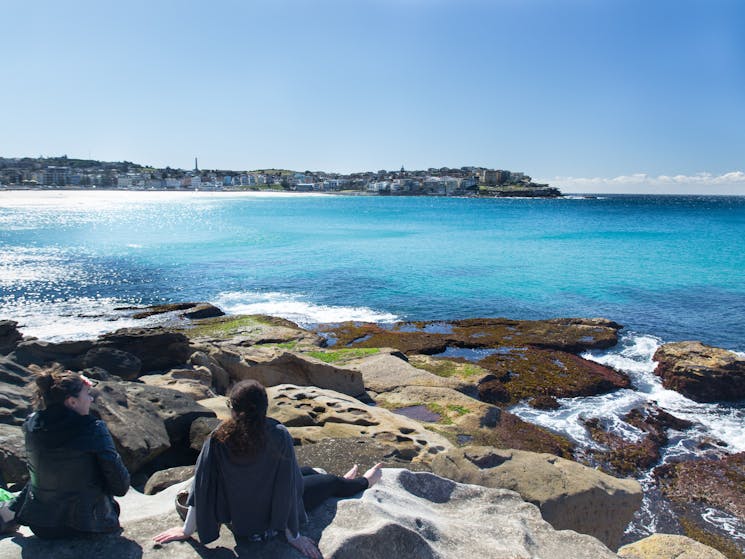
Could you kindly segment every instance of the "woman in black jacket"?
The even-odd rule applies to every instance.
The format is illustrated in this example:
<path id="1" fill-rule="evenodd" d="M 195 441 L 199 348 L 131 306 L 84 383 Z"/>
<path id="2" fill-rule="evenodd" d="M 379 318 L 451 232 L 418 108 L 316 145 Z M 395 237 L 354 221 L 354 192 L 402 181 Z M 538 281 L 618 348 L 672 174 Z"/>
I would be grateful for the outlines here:
<path id="1" fill-rule="evenodd" d="M 119 531 L 119 508 L 112 496 L 123 496 L 129 488 L 129 474 L 115 448 L 110 434 L 104 422 L 89 415 L 90 407 L 93 400 L 90 381 L 82 375 L 67 371 L 61 372 L 51 370 L 38 375 L 34 382 L 34 411 L 23 424 L 30 480 L 11 507 L 16 512 L 15 521 L 28 526 L 38 536 L 44 538 L 59 538 L 93 534 Z"/>

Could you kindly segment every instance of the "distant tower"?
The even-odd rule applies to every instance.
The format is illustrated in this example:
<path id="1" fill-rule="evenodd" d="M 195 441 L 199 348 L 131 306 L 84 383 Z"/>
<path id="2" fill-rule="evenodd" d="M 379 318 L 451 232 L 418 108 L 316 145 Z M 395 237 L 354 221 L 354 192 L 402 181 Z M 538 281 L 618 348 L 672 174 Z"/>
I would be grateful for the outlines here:
<path id="1" fill-rule="evenodd" d="M 195 158 L 195 166 L 194 170 L 195 172 L 199 172 L 198 165 L 198 160 L 196 156 Z"/>

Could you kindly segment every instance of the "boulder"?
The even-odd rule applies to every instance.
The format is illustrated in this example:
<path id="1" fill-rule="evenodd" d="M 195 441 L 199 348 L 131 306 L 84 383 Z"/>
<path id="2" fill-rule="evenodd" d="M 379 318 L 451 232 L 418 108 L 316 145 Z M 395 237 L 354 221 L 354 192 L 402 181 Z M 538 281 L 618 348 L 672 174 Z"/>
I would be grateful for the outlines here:
<path id="1" fill-rule="evenodd" d="M 225 349 L 214 353 L 213 356 L 230 375 L 232 381 L 255 379 L 267 387 L 282 384 L 292 384 L 317 387 L 332 390 L 353 396 L 364 394 L 364 387 L 360 373 L 356 371 L 335 366 L 301 354 L 297 354 L 274 347 L 253 347 L 248 349 L 238 349 L 232 351 Z"/>
<path id="2" fill-rule="evenodd" d="M 162 371 L 181 366 L 185 364 L 192 352 L 188 338 L 182 334 L 158 327 L 146 329 L 121 329 L 114 332 L 100 336 L 96 346 L 101 347 L 114 348 L 134 355 L 141 360 L 143 372 Z"/>
<path id="3" fill-rule="evenodd" d="M 15 349 L 17 345 L 23 338 L 22 334 L 18 331 L 17 327 L 18 323 L 11 320 L 0 320 L 0 355 L 6 355 Z"/>
<path id="4" fill-rule="evenodd" d="M 36 340 L 21 341 L 8 357 L 17 363 L 26 367 L 32 364 L 42 366 L 58 363 L 64 367 L 77 370 L 84 368 L 81 357 L 88 351 L 94 347 L 94 342 L 89 340 L 57 342 L 59 343 Z"/>
<path id="5" fill-rule="evenodd" d="M 745 399 L 745 357 L 733 352 L 705 345 L 697 341 L 686 341 L 661 345 L 655 353 L 653 359 L 658 362 L 655 374 L 661 376 L 664 388 L 675 390 L 693 400 L 700 402 L 734 401 Z"/>
<path id="6" fill-rule="evenodd" d="M 266 389 L 270 399 L 268 415 L 283 423 L 288 429 L 297 443 L 310 444 L 329 438 L 356 438 L 365 437 L 380 443 L 396 447 L 392 455 L 407 462 L 412 461 L 428 462 L 433 456 L 453 446 L 446 437 L 425 429 L 419 422 L 379 407 L 369 406 L 341 393 L 312 387 L 303 387 L 291 385 L 280 385 Z"/>
<path id="7" fill-rule="evenodd" d="M 450 450 L 435 457 L 432 462 L 433 473 L 461 482 L 508 489 L 518 492 L 525 500 L 538 506 L 544 518 L 557 530 L 573 530 L 596 537 L 612 549 L 617 547 L 626 527 L 642 503 L 642 489 L 637 481 L 630 479 L 618 479 L 572 461 L 547 454 L 540 454 L 510 449 L 499 449 L 488 447 L 466 447 Z"/>
<path id="8" fill-rule="evenodd" d="M 455 389 L 463 387 L 463 383 L 459 379 L 442 377 L 411 365 L 403 355 L 383 351 L 348 363 L 347 367 L 361 373 L 365 389 L 377 393 L 389 392 L 397 389 L 402 386 L 413 386 L 444 387 Z"/>
<path id="9" fill-rule="evenodd" d="M 618 556 L 627 559 L 726 559 L 725 555 L 710 547 L 685 536 L 668 534 L 654 534 L 646 538 L 622 547 L 618 551 Z"/>
<path id="10" fill-rule="evenodd" d="M 12 425 L 0 424 L 0 472 L 6 483 L 15 483 L 20 484 L 25 483 L 28 478 L 28 471 L 27 466 L 24 435 L 21 427 Z"/>
<path id="11" fill-rule="evenodd" d="M 85 353 L 82 359 L 82 363 L 83 367 L 88 368 L 99 367 L 116 376 L 129 380 L 136 379 L 141 371 L 142 367 L 142 363 L 140 359 L 131 353 L 110 347 L 94 347 Z"/>
<path id="12" fill-rule="evenodd" d="M 176 390 L 137 383 L 123 382 L 119 384 L 124 389 L 128 401 L 135 402 L 145 402 L 154 409 L 155 415 L 163 421 L 171 445 L 188 447 L 191 422 L 200 417 L 215 417 L 215 413 L 209 409 L 202 406 L 190 397 Z"/>
<path id="13" fill-rule="evenodd" d="M 181 466 L 159 471 L 153 474 L 148 480 L 145 485 L 144 490 L 144 495 L 153 495 L 171 486 L 189 479 L 194 476 L 195 466 Z"/>
<path id="14" fill-rule="evenodd" d="M 387 469 L 383 471 L 382 481 L 359 497 L 340 500 L 332 499 L 312 511 L 303 533 L 318 541 L 321 552 L 328 559 L 389 559 L 393 557 L 416 559 L 459 559 L 463 557 L 484 557 L 504 559 L 550 557 L 554 559 L 611 559 L 618 557 L 594 538 L 569 531 L 557 531 L 541 518 L 537 508 L 524 502 L 515 492 L 455 483 L 428 473 L 413 473 L 406 470 Z M 42 540 L 33 536 L 24 526 L 15 537 L 0 539 L 0 556 L 9 559 L 25 557 L 53 557 L 57 559 L 97 559 L 101 557 L 115 557 L 119 559 L 222 559 L 236 555 L 256 559 L 298 559 L 302 556 L 280 538 L 254 543 L 242 542 L 237 544 L 230 531 L 224 527 L 218 540 L 206 546 L 190 541 L 157 545 L 152 542 L 153 535 L 182 523 L 174 509 L 174 496 L 190 482 L 172 486 L 153 496 L 143 495 L 133 490 L 119 500 L 122 511 L 120 518 L 124 530 L 121 535 L 102 536 L 95 539 Z"/>
<path id="15" fill-rule="evenodd" d="M 134 473 L 144 465 L 169 449 L 171 445 L 164 421 L 159 415 L 155 405 L 144 398 L 133 397 L 127 391 L 124 383 L 115 381 L 100 382 L 96 388 L 96 399 L 92 407 L 92 413 L 105 421 L 125 465 L 130 472 Z"/>
<path id="16" fill-rule="evenodd" d="M 199 417 L 192 422 L 189 435 L 190 448 L 196 452 L 200 452 L 206 439 L 220 424 L 222 420 L 216 417 Z"/>
<path id="17" fill-rule="evenodd" d="M 33 373 L 28 369 L 12 361 L 6 357 L 0 356 L 0 383 L 2 387 L 0 394 L 0 424 L 21 425 L 32 410 L 31 402 L 32 394 L 29 384 L 33 377 Z"/>

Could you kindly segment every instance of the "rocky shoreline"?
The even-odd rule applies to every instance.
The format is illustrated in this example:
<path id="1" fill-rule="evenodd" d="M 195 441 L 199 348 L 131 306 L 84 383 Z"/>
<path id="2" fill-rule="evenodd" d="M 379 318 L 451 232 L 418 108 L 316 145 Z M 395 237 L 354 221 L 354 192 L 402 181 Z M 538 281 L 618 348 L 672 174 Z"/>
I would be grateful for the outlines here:
<path id="1" fill-rule="evenodd" d="M 531 512 L 527 537 L 542 542 L 536 549 L 522 549 L 503 534 L 489 534 L 491 549 L 505 549 L 504 557 L 532 557 L 563 544 L 574 550 L 568 557 L 612 557 L 642 499 L 642 487 L 628 476 L 653 475 L 657 490 L 678 515 L 677 531 L 722 551 L 695 557 L 744 557 L 742 543 L 713 532 L 700 518 L 702 509 L 712 507 L 745 521 L 745 481 L 742 454 L 713 453 L 710 459 L 657 467 L 661 450 L 671 434 L 690 428 L 689 423 L 651 405 L 632 409 L 623 420 L 644 434 L 639 440 L 627 440 L 594 417 L 587 418 L 586 426 L 598 448 L 581 450 L 568 438 L 524 421 L 508 410 L 522 400 L 539 409 L 557 408 L 560 398 L 596 395 L 633 387 L 628 375 L 580 356 L 581 352 L 615 346 L 622 326 L 607 319 L 558 319 L 538 321 L 475 319 L 444 322 L 408 322 L 385 326 L 367 323 L 324 324 L 311 331 L 281 318 L 262 316 L 227 316 L 209 303 L 187 303 L 137 309 L 137 317 L 168 313 L 188 319 L 183 326 L 118 330 L 93 340 L 54 343 L 24 338 L 13 320 L 0 321 L 0 471 L 13 490 L 25 482 L 27 474 L 20 425 L 31 410 L 27 383 L 37 369 L 55 362 L 99 381 L 93 413 L 105 420 L 138 490 L 154 497 L 125 496 L 165 503 L 172 488 L 189 477 L 203 440 L 227 413 L 224 394 L 233 382 L 252 377 L 269 387 L 270 415 L 285 423 L 294 438 L 299 461 L 340 474 L 353 461 L 364 467 L 383 460 L 389 504 L 375 505 L 367 498 L 328 505 L 336 511 L 318 533 L 326 557 L 350 557 L 358 541 L 351 515 L 355 511 L 391 520 L 366 540 L 370 558 L 391 555 L 380 542 L 395 541 L 404 550 L 398 556 L 457 557 L 479 552 L 479 543 L 454 535 L 465 529 L 456 522 L 436 521 L 431 530 L 448 532 L 461 550 L 444 548 L 412 519 L 390 510 L 396 500 L 421 499 L 414 505 L 446 518 L 477 516 L 477 504 L 451 496 L 472 493 L 510 516 L 534 504 L 547 525 Z M 664 385 L 710 402 L 744 399 L 745 359 L 735 354 L 693 343 L 664 345 L 655 357 Z M 179 545 L 175 555 L 151 547 L 144 533 L 134 537 L 147 557 L 199 557 L 190 545 Z M 20 557 L 22 544 L 6 537 L 0 544 L 1 556 Z M 654 557 L 646 544 L 618 551 L 625 557 Z M 566 543 L 565 529 L 594 537 Z M 661 546 L 698 548 L 692 539 Z M 496 515 L 479 519 L 481 525 L 504 521 Z M 124 540 L 135 526 L 125 523 Z M 288 550 L 271 557 L 293 557 Z"/>

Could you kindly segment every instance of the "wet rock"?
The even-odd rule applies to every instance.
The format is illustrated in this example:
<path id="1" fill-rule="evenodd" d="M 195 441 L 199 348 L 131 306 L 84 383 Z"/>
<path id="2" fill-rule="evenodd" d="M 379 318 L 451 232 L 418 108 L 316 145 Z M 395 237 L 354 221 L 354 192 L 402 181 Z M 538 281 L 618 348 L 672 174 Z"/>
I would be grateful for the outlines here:
<path id="1" fill-rule="evenodd" d="M 491 371 L 510 396 L 504 401 L 507 396 L 499 391 L 496 403 L 515 404 L 525 399 L 541 396 L 548 396 L 556 398 L 597 395 L 630 386 L 630 380 L 626 375 L 602 365 L 565 352 L 525 347 L 501 352 L 487 357 L 478 362 L 480 366 Z M 491 397 L 490 391 L 485 390 L 487 397 Z"/>
<path id="2" fill-rule="evenodd" d="M 542 395 L 531 398 L 528 403 L 532 407 L 541 410 L 555 410 L 561 407 L 559 403 L 555 397 L 546 395 Z"/>
<path id="3" fill-rule="evenodd" d="M 506 404 L 510 402 L 511 396 L 508 390 L 502 382 L 495 375 L 487 375 L 478 383 L 477 387 L 479 398 L 485 402 L 498 405 L 502 404 Z"/>
<path id="4" fill-rule="evenodd" d="M 14 350 L 23 337 L 17 328 L 18 323 L 11 320 L 0 320 L 0 355 L 6 355 Z"/>
<path id="5" fill-rule="evenodd" d="M 193 350 L 190 347 L 188 338 L 181 333 L 173 332 L 161 328 L 137 329 L 123 329 L 101 336 L 96 345 L 100 347 L 113 348 L 130 353 L 140 359 L 143 372 L 162 371 L 181 366 L 186 363 Z"/>
<path id="6" fill-rule="evenodd" d="M 601 349 L 614 346 L 617 342 L 620 324 L 604 319 L 558 319 L 539 321 L 522 321 L 499 318 L 476 318 L 445 323 L 437 322 L 402 322 L 386 327 L 371 323 L 346 322 L 339 325 L 322 326 L 321 330 L 336 340 L 336 347 L 394 347 L 406 354 L 423 354 L 432 355 L 444 352 L 448 347 L 477 348 L 519 347 L 532 346 L 575 353 L 589 349 Z"/>
<path id="7" fill-rule="evenodd" d="M 146 318 L 151 316 L 173 312 L 182 311 L 179 316 L 192 319 L 202 319 L 223 316 L 224 314 L 220 309 L 209 303 L 203 302 L 199 303 L 189 302 L 184 303 L 178 303 L 150 306 L 139 312 L 134 314 L 132 318 L 139 319 Z"/>
<path id="8" fill-rule="evenodd" d="M 691 399 L 700 402 L 734 401 L 745 399 L 745 359 L 734 352 L 705 345 L 696 341 L 687 341 L 662 345 L 655 353 L 653 359 L 658 362 L 655 374 L 661 377 L 665 387 L 677 391 Z"/>
<path id="9" fill-rule="evenodd" d="M 653 470 L 661 492 L 685 512 L 699 504 L 717 508 L 745 521 L 745 451 L 718 459 L 693 460 L 664 465 Z"/>
<path id="10" fill-rule="evenodd" d="M 330 389 L 354 396 L 365 393 L 361 373 L 347 368 L 341 368 L 301 354 L 297 354 L 274 347 L 254 347 L 244 349 L 236 348 L 232 351 L 225 349 L 211 354 L 228 373 L 233 382 L 248 379 L 255 379 L 267 387 L 285 383 Z"/>
<path id="11" fill-rule="evenodd" d="M 194 475 L 195 466 L 181 466 L 159 471 L 155 473 L 150 477 L 145 485 L 144 490 L 144 495 L 153 495 L 158 493 L 171 486 L 189 479 Z"/>
<path id="12" fill-rule="evenodd" d="M 82 365 L 86 368 L 99 367 L 116 376 L 128 380 L 136 379 L 141 371 L 142 363 L 140 359 L 131 353 L 110 347 L 94 347 L 86 352 L 82 359 Z"/>
<path id="13" fill-rule="evenodd" d="M 646 538 L 624 546 L 618 550 L 618 556 L 625 559 L 726 559 L 725 555 L 710 547 L 685 536 L 668 534 L 654 534 Z"/>
<path id="14" fill-rule="evenodd" d="M 488 487 L 500 487 L 518 492 L 525 500 L 538 506 L 543 517 L 557 530 L 572 530 L 593 536 L 615 550 L 626 527 L 641 504 L 642 498 L 641 486 L 635 480 L 615 478 L 569 460 L 562 459 L 552 455 L 488 447 L 466 447 L 450 450 L 436 457 L 432 463 L 433 473 L 464 483 L 472 483 Z"/>
<path id="15" fill-rule="evenodd" d="M 28 478 L 28 473 L 25 446 L 25 438 L 21 427 L 13 425 L 0 424 L 0 471 L 6 483 L 12 483 L 22 484 L 26 482 Z"/>
<path id="16" fill-rule="evenodd" d="M 629 441 L 615 433 L 610 431 L 595 417 L 584 421 L 592 439 L 603 445 L 604 449 L 589 449 L 589 454 L 606 470 L 616 475 L 625 476 L 638 475 L 642 472 L 649 469 L 660 461 L 660 447 L 667 440 L 665 434 L 660 438 L 654 434 L 649 434 L 638 441 Z"/>

